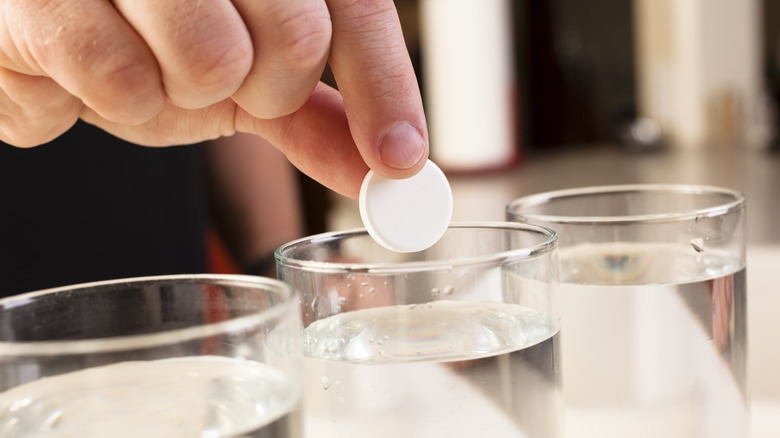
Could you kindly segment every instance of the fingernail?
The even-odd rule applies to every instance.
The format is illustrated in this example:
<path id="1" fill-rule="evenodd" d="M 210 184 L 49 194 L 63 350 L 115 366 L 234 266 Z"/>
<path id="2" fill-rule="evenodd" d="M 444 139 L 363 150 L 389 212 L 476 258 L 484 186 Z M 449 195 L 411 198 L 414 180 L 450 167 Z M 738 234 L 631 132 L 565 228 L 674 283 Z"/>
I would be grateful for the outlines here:
<path id="1" fill-rule="evenodd" d="M 380 156 L 383 162 L 389 166 L 399 169 L 407 169 L 412 167 L 417 164 L 425 152 L 425 144 L 423 139 L 418 130 L 409 124 L 405 122 L 395 125 L 387 131 L 381 141 L 379 148 Z"/>

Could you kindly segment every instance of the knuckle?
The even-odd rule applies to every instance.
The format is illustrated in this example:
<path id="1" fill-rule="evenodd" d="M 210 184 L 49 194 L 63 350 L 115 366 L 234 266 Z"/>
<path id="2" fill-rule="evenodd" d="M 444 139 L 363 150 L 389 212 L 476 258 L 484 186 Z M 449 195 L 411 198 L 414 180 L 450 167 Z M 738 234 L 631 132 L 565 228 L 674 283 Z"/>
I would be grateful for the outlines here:
<path id="1" fill-rule="evenodd" d="M 106 118 L 119 122 L 131 124 L 141 123 L 152 117 L 158 110 L 163 101 L 159 74 L 156 66 L 139 62 L 135 59 L 122 59 L 110 60 L 95 68 L 90 81 L 86 81 L 85 84 L 99 84 L 101 92 L 97 93 L 80 90 L 77 94 L 81 96 L 85 104 L 93 108 Z"/>
<path id="2" fill-rule="evenodd" d="M 324 62 L 329 51 L 332 34 L 332 28 L 330 18 L 326 10 L 316 9 L 311 9 L 303 11 L 299 11 L 292 15 L 280 18 L 274 42 L 277 61 L 284 70 L 294 69 L 307 70 L 320 67 Z"/>
<path id="3" fill-rule="evenodd" d="M 230 88 L 236 89 L 251 69 L 253 57 L 251 40 L 242 38 L 223 38 L 218 35 L 211 39 L 201 42 L 199 46 L 184 50 L 183 53 L 198 54 L 194 56 L 188 56 L 179 72 L 175 72 L 177 77 L 172 80 L 182 80 L 190 84 L 200 92 L 209 93 L 216 92 Z"/>
<path id="4" fill-rule="evenodd" d="M 121 99 L 122 97 L 137 94 L 146 88 L 155 86 L 157 82 L 156 76 L 150 74 L 149 68 L 133 59 L 117 57 L 95 66 L 93 77 L 91 83 L 99 83 L 108 88 L 107 93 L 116 95 Z"/>

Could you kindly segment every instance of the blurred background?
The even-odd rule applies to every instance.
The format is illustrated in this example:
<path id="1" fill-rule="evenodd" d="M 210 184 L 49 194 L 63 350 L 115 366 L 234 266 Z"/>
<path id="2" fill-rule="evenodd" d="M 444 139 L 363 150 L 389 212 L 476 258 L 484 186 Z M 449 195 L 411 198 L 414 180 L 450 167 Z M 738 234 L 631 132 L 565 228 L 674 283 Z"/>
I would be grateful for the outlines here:
<path id="1" fill-rule="evenodd" d="M 682 148 L 739 142 L 754 145 L 773 140 L 774 111 L 778 96 L 779 31 L 780 7 L 776 2 L 757 0 L 631 0 L 481 0 L 397 0 L 410 50 L 417 67 L 428 105 L 436 105 L 428 87 L 457 72 L 447 71 L 434 78 L 428 77 L 441 52 L 451 49 L 461 54 L 459 69 L 478 69 L 486 60 L 501 68 L 492 52 L 506 49 L 487 44 L 472 52 L 463 41 L 490 41 L 478 31 L 499 33 L 505 19 L 508 52 L 501 55 L 509 58 L 517 93 L 515 120 L 517 130 L 516 147 L 526 154 L 568 146 L 609 142 L 624 143 L 627 128 L 641 116 L 658 123 L 664 138 Z M 461 4 L 470 11 L 461 23 L 442 30 L 437 21 L 458 19 L 445 13 Z M 450 34 L 438 39 L 426 34 L 450 30 Z M 504 8 L 505 16 L 489 13 L 489 9 Z M 473 24 L 488 20 L 488 25 Z M 460 83 L 461 88 L 475 84 Z"/>

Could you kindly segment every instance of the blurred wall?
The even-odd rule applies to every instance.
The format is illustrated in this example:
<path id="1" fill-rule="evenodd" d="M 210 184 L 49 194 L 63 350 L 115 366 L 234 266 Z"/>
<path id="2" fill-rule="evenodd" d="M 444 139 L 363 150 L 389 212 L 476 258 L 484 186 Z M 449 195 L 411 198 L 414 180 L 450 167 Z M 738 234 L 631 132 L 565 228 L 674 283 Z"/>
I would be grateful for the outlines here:
<path id="1" fill-rule="evenodd" d="M 516 73 L 519 85 L 518 146 L 525 153 L 552 149 L 556 147 L 621 141 L 629 124 L 641 116 L 660 118 L 667 137 L 674 141 L 693 144 L 734 143 L 766 139 L 774 123 L 774 110 L 780 89 L 780 2 L 762 0 L 512 0 L 512 13 Z M 421 0 L 397 0 L 410 50 L 421 78 L 425 68 L 425 54 L 420 51 L 420 24 L 416 9 Z M 644 54 L 648 46 L 665 47 L 669 56 L 659 68 L 658 58 L 649 59 L 656 64 L 650 67 Z M 673 79 L 677 74 L 685 75 L 685 80 Z M 664 92 L 664 68 L 668 76 Z"/>

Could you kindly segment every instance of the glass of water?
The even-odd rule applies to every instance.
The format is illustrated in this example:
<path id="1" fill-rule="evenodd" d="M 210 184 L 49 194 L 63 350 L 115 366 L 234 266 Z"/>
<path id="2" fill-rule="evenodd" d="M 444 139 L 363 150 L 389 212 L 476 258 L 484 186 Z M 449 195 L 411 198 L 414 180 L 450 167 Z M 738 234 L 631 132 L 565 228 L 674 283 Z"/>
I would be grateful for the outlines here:
<path id="1" fill-rule="evenodd" d="M 557 280 L 556 237 L 552 231 L 540 227 L 508 223 L 453 224 L 436 245 L 422 252 L 401 254 L 385 250 L 363 230 L 329 233 L 294 241 L 277 249 L 277 272 L 281 278 L 298 289 L 302 296 L 304 331 L 305 426 L 311 437 L 469 437 L 559 437 L 562 411 L 558 355 L 559 319 L 555 290 Z"/>
<path id="2" fill-rule="evenodd" d="M 29 293 L 0 300 L 0 437 L 232 437 L 237 436 L 302 437 L 300 370 L 301 324 L 298 297 L 293 288 L 279 281 L 257 277 L 207 274 L 150 277 L 91 283 Z"/>
<path id="3" fill-rule="evenodd" d="M 671 185 L 628 185 L 573 189 L 534 195 L 515 200 L 506 207 L 508 220 L 537 223 L 555 229 L 560 239 L 559 261 L 562 303 L 565 404 L 568 437 L 633 437 L 743 438 L 747 436 L 748 407 L 746 392 L 745 198 L 740 192 L 714 187 Z"/>

